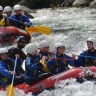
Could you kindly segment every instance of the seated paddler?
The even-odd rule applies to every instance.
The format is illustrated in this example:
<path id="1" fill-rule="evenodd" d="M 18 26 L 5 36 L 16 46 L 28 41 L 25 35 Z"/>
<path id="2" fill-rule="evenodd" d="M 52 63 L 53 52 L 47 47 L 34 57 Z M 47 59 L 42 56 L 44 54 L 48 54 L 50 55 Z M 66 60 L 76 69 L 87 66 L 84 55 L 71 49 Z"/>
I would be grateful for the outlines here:
<path id="1" fill-rule="evenodd" d="M 66 54 L 65 53 L 65 45 L 61 42 L 57 43 L 55 45 L 54 51 L 55 50 L 54 52 L 56 53 L 51 57 L 53 58 L 50 58 L 47 62 L 47 66 L 50 72 L 54 74 L 55 74 L 68 70 L 69 68 L 70 70 L 69 65 L 72 66 L 74 66 L 74 59 L 68 55 Z"/>
<path id="2" fill-rule="evenodd" d="M 26 49 L 27 57 L 25 61 L 25 77 L 26 83 L 30 85 L 35 83 L 50 76 L 50 74 L 48 73 L 43 73 L 40 71 L 42 67 L 42 64 L 40 64 L 40 60 L 38 56 L 37 51 L 38 48 L 36 44 L 29 44 L 25 47 Z"/>

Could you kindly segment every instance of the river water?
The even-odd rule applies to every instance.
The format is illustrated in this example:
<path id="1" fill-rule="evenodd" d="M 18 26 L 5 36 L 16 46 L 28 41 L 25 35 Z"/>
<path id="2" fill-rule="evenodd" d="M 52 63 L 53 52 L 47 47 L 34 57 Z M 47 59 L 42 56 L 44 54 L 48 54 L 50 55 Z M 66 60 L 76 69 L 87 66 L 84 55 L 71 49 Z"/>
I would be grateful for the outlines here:
<path id="1" fill-rule="evenodd" d="M 38 36 L 34 38 L 33 37 L 33 41 L 39 42 L 40 41 L 44 39 L 49 40 L 47 41 L 51 42 L 51 46 L 53 47 L 54 43 L 61 41 L 65 43 L 67 53 L 72 54 L 70 53 L 74 53 L 78 54 L 78 52 L 79 52 L 86 48 L 86 40 L 91 37 L 95 37 L 96 35 L 96 26 L 95 28 L 96 22 L 96 10 L 94 9 L 82 8 L 84 9 L 78 8 L 73 8 L 61 9 L 57 8 L 59 9 L 49 9 L 37 10 L 37 13 L 33 13 L 31 14 L 35 17 L 32 21 L 34 26 L 35 25 L 43 25 L 51 28 L 52 30 L 51 35 L 49 36 L 44 35 L 40 35 L 38 38 Z"/>
<path id="2" fill-rule="evenodd" d="M 32 42 L 39 44 L 42 40 L 46 40 L 50 42 L 50 51 L 54 51 L 54 49 L 53 47 L 56 42 L 60 42 L 59 41 L 64 43 L 66 48 L 66 53 L 70 55 L 70 57 L 72 53 L 75 53 L 77 56 L 82 50 L 86 49 L 86 40 L 91 37 L 96 37 L 96 17 L 96 9 L 82 8 L 61 8 L 51 9 L 52 8 L 48 9 L 37 10 L 36 9 L 37 13 L 31 13 L 34 17 L 35 18 L 30 21 L 32 21 L 34 26 L 37 25 L 43 25 L 48 27 L 52 29 L 51 34 L 48 36 L 44 34 L 32 34 Z M 77 83 L 75 79 L 73 79 L 69 80 L 63 81 L 58 84 L 56 84 L 56 89 L 50 91 L 46 90 L 38 96 L 96 96 L 96 85 L 92 82 L 87 81 L 82 84 Z M 30 96 L 31 93 L 26 95 L 21 92 L 21 91 L 16 93 L 16 96 Z M 5 93 L 6 92 L 0 92 L 0 96 L 6 96 Z M 69 82 L 69 85 L 66 85 L 66 82 Z M 61 88 L 58 88 L 59 87 Z"/>

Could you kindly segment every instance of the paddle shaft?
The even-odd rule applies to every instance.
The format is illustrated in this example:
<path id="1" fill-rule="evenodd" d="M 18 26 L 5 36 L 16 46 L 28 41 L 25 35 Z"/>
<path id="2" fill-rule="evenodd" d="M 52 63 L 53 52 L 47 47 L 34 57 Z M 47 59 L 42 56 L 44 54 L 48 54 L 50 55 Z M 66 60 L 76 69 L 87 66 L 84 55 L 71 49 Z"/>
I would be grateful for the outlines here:
<path id="1" fill-rule="evenodd" d="M 79 55 L 75 55 L 79 57 L 90 58 L 94 58 L 95 60 L 96 57 L 94 56 L 89 56 Z"/>
<path id="2" fill-rule="evenodd" d="M 96 59 L 96 57 L 94 56 L 75 55 L 79 57 L 84 57 L 84 58 L 93 58 Z M 54 59 L 58 59 L 58 60 L 62 58 L 54 58 Z M 67 60 L 72 60 L 72 59 L 67 59 Z M 62 59 L 63 61 L 64 59 Z M 74 60 L 74 59 L 73 60 Z"/>
<path id="3" fill-rule="evenodd" d="M 16 74 L 13 74 L 11 86 L 9 96 L 11 96 L 11 91 L 13 86 L 15 75 Z M 17 58 L 16 56 L 14 68 L 14 73 L 16 70 L 16 66 L 17 62 Z"/>
<path id="4" fill-rule="evenodd" d="M 78 57 L 80 56 L 81 57 L 90 58 L 94 58 L 95 60 L 96 57 L 94 56 L 90 56 L 78 55 L 74 55 Z M 37 48 L 48 53 L 55 55 L 55 53 L 47 51 L 43 50 L 45 49 L 39 48 Z"/>
<path id="5" fill-rule="evenodd" d="M 72 59 L 60 58 L 48 58 L 46 59 L 58 60 L 76 60 L 72 58 Z"/>
<path id="6" fill-rule="evenodd" d="M 8 18 L 17 22 L 21 24 L 24 24 L 24 22 L 22 22 L 13 18 L 8 17 Z M 29 26 L 32 26 L 28 24 L 26 24 Z"/>
<path id="7" fill-rule="evenodd" d="M 71 59 L 61 58 L 48 58 L 46 59 L 58 60 L 73 60 L 75 59 Z M 51 54 L 56 55 L 56 54 L 52 52 L 46 51 L 44 49 L 40 48 L 37 48 L 43 51 Z"/>
<path id="8" fill-rule="evenodd" d="M 14 68 L 14 73 L 16 71 L 16 67 L 17 61 L 17 56 L 16 58 Z M 13 74 L 12 81 L 12 85 L 13 85 L 15 74 Z"/>

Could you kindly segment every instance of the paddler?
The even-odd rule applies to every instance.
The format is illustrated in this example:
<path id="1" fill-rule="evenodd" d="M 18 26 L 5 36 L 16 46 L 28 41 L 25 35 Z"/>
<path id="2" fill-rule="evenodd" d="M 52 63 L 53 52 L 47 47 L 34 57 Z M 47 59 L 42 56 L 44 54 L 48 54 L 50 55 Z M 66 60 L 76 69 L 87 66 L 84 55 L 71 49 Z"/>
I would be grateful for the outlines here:
<path id="1" fill-rule="evenodd" d="M 4 27 L 5 26 L 10 26 L 10 25 L 9 21 L 7 17 L 9 17 L 11 15 L 12 9 L 10 6 L 6 6 L 4 9 L 3 11 L 3 9 L 2 5 L 1 7 L 0 5 L 0 26 Z M 3 12 L 4 10 L 4 14 L 5 13 L 4 15 Z"/>
<path id="2" fill-rule="evenodd" d="M 23 15 L 21 11 L 22 11 L 22 6 L 18 5 L 15 5 L 14 8 L 14 14 L 12 14 L 9 18 L 9 20 L 12 26 L 19 27 L 17 28 L 25 29 L 26 26 L 29 27 L 33 24 L 32 23 L 26 15 Z"/>
<path id="3" fill-rule="evenodd" d="M 7 48 L 0 48 L 0 82 L 1 86 L 5 87 L 6 86 L 10 84 L 11 84 L 12 79 L 11 81 L 13 74 L 15 74 L 15 80 L 14 85 L 16 85 L 24 82 L 24 78 L 20 79 L 22 78 L 16 78 L 16 76 L 18 73 L 18 67 L 21 63 L 20 59 L 18 58 L 20 58 L 19 55 L 16 54 L 17 60 L 16 64 L 17 62 L 16 68 L 16 72 L 12 71 L 14 70 L 14 66 L 15 60 L 11 58 L 8 58 L 8 52 Z"/>
<path id="4" fill-rule="evenodd" d="M 47 66 L 50 72 L 54 74 L 56 74 L 64 71 L 69 69 L 69 66 L 67 65 L 74 66 L 74 59 L 66 54 L 65 53 L 65 45 L 61 42 L 55 44 L 55 49 L 54 47 L 55 51 L 55 56 L 54 54 L 51 60 L 50 58 L 47 62 Z"/>
<path id="5" fill-rule="evenodd" d="M 37 52 L 38 47 L 36 46 L 38 45 L 32 44 L 28 44 L 26 47 L 27 59 L 26 57 L 25 64 L 25 73 L 26 77 L 25 75 L 26 83 L 30 85 L 37 82 L 50 76 L 52 76 L 48 73 L 43 73 L 39 70 L 42 68 L 42 64 L 40 64 Z"/>
<path id="6" fill-rule="evenodd" d="M 52 55 L 53 54 L 51 54 L 49 49 L 50 45 L 48 41 L 42 41 L 39 46 L 39 50 L 40 50 L 39 54 L 40 58 L 40 62 L 42 65 L 42 69 L 41 70 L 43 73 L 48 72 L 49 72 L 48 68 L 47 67 L 47 63 L 46 63 L 49 57 L 50 59 Z M 46 60 L 42 60 L 45 58 L 46 58 Z"/>
<path id="7" fill-rule="evenodd" d="M 81 66 L 85 67 L 90 66 L 96 66 L 96 48 L 95 50 L 96 44 L 96 39 L 94 38 L 88 38 L 86 42 L 87 44 L 87 48 L 89 48 L 81 53 L 80 52 L 80 56 L 79 54 L 78 57 L 76 61 L 76 65 L 74 66 L 80 67 Z"/>
<path id="8" fill-rule="evenodd" d="M 5 8 L 4 6 L 4 12 L 7 16 L 7 17 L 11 16 L 12 12 L 12 8 L 10 6 L 6 6 Z"/>
<path id="9" fill-rule="evenodd" d="M 25 47 L 26 43 L 26 38 L 23 36 L 19 36 L 17 39 L 17 46 L 15 47 L 13 47 L 8 51 L 9 57 L 15 59 L 15 55 L 18 54 L 19 55 L 21 60 L 22 60 L 22 63 L 26 58 L 26 54 L 21 50 Z M 18 72 L 19 70 L 21 74 L 25 73 L 25 72 L 22 67 L 23 66 L 19 67 L 19 68 Z"/>
<path id="10" fill-rule="evenodd" d="M 40 52 L 39 53 L 41 59 L 43 56 L 47 56 L 45 57 L 49 58 L 53 55 L 52 54 L 48 52 L 51 51 L 49 49 L 50 45 L 48 41 L 44 40 L 45 41 L 40 42 L 39 48 Z"/>
<path id="11" fill-rule="evenodd" d="M 11 15 L 12 11 L 12 8 L 10 6 L 6 6 L 3 11 L 4 11 L 5 14 L 4 14 L 2 19 L 0 23 L 0 25 L 4 27 L 5 26 L 10 26 L 9 19 L 7 18 Z"/>

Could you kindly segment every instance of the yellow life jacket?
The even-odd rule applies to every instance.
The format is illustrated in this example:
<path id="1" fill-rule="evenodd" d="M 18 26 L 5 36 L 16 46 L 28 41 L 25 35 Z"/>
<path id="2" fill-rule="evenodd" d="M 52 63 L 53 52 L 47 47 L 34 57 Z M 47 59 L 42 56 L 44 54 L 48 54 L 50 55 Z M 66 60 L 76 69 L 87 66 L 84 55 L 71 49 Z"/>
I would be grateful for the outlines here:
<path id="1" fill-rule="evenodd" d="M 4 27 L 5 26 L 9 26 L 10 24 L 8 18 L 6 20 L 3 18 L 0 22 L 0 26 Z"/>
<path id="2" fill-rule="evenodd" d="M 3 18 L 0 22 L 0 26 L 4 27 L 5 23 Z"/>
<path id="3" fill-rule="evenodd" d="M 65 54 L 63 59 L 65 60 L 63 60 L 64 64 L 64 67 L 67 71 L 68 67 L 67 68 L 68 64 L 67 65 Z M 55 60 L 56 64 L 56 66 L 59 66 L 58 62 L 56 61 L 58 60 Z M 56 67 L 56 71 L 57 73 L 60 67 Z"/>
<path id="4" fill-rule="evenodd" d="M 43 65 L 42 70 L 45 72 L 49 72 L 46 62 L 42 60 L 40 60 L 40 63 Z"/>
<path id="5" fill-rule="evenodd" d="M 69 69 L 65 66 L 67 63 L 66 62 L 66 58 L 64 58 L 64 62 L 65 69 Z M 58 62 L 57 61 L 56 59 L 55 61 L 57 66 L 59 66 Z M 56 67 L 56 72 L 58 72 L 59 67 Z"/>
<path id="6" fill-rule="evenodd" d="M 89 62 L 88 63 L 88 58 L 86 57 L 85 60 L 85 64 L 86 62 L 85 66 L 88 66 Z M 93 60 L 92 64 L 96 64 L 96 58 L 94 58 L 94 62 Z M 88 52 L 88 49 L 85 54 L 85 56 L 87 56 Z M 95 52 L 95 54 L 96 54 L 96 53 Z"/>

